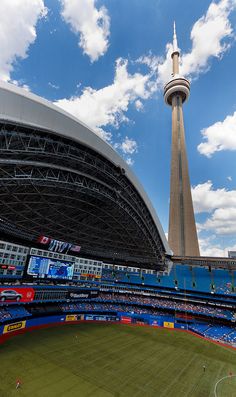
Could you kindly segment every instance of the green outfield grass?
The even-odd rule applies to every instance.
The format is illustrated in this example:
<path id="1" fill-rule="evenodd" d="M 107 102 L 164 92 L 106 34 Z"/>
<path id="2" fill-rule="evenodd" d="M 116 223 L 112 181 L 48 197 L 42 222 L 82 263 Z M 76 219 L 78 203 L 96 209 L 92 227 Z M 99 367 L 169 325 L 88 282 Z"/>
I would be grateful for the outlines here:
<path id="1" fill-rule="evenodd" d="M 203 397 L 214 396 L 214 384 L 221 378 L 231 372 L 236 374 L 236 351 L 219 346 L 185 333 L 153 328 L 110 324 L 87 324 L 83 323 L 78 325 L 67 325 L 62 327 L 39 330 L 12 338 L 0 347 L 0 397 L 18 396 L 37 397 L 87 397 L 91 396 L 106 397 L 132 396 L 143 397 Z M 218 388 L 218 397 L 236 397 L 236 377 L 223 381 Z M 15 390 L 16 378 L 22 379 L 22 389 Z M 203 373 L 203 365 L 207 367 Z"/>

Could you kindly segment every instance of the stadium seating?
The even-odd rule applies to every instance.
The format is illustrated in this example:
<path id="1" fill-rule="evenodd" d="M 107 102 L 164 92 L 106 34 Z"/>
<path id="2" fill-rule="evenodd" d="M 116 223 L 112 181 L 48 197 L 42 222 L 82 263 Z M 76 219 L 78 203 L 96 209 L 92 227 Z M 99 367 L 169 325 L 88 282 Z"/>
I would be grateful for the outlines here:
<path id="1" fill-rule="evenodd" d="M 0 308 L 0 322 L 3 322 L 12 318 L 10 313 L 4 308 Z"/>
<path id="2" fill-rule="evenodd" d="M 230 343 L 232 344 L 236 344 L 236 330 L 231 330 L 231 331 L 227 336 L 225 340 Z"/>
<path id="3" fill-rule="evenodd" d="M 235 303 L 235 294 L 232 287 L 234 279 L 234 275 L 228 271 L 220 269 L 214 270 L 201 267 L 192 267 L 185 265 L 173 265 L 170 275 L 158 275 L 137 272 L 113 271 L 104 268 L 101 283 L 88 281 L 70 283 L 70 291 L 74 291 L 75 287 L 84 291 L 80 298 L 73 298 L 68 292 L 68 287 L 66 283 L 58 285 L 53 283 L 47 285 L 42 281 L 39 285 L 31 283 L 31 288 L 35 288 L 35 301 L 24 305 L 22 301 L 17 304 L 1 302 L 0 307 L 0 319 L 1 327 L 4 323 L 9 324 L 16 319 L 37 318 L 63 315 L 62 322 L 65 317 L 65 313 L 92 314 L 90 315 L 102 314 L 120 316 L 132 316 L 142 322 L 142 317 L 149 324 L 164 326 L 164 322 L 172 322 L 176 328 L 188 328 L 194 332 L 211 339 L 231 344 L 236 344 L 236 329 L 232 325 L 236 318 L 233 308 Z M 90 290 L 96 292 L 96 297 L 90 296 Z"/>
<path id="4" fill-rule="evenodd" d="M 174 288 L 178 287 L 180 289 L 192 291 L 212 292 L 220 294 L 231 294 L 236 295 L 236 291 L 232 291 L 233 284 L 236 274 L 236 272 L 231 273 L 227 270 L 219 269 L 210 269 L 207 267 L 193 267 L 186 265 L 173 265 L 173 266 L 169 275 L 158 275 L 128 272 L 119 270 L 113 271 L 107 269 L 103 269 L 102 276 L 102 280 L 124 283 L 130 283 L 148 286 L 159 286 L 169 288 Z"/>
<path id="5" fill-rule="evenodd" d="M 88 312 L 92 311 L 113 312 L 119 312 L 143 314 L 161 315 L 165 315 L 165 314 L 159 311 L 152 308 L 141 308 L 136 306 L 130 305 L 121 305 L 113 303 L 96 303 L 92 302 L 88 303 L 82 302 L 84 303 L 79 303 L 75 304 L 73 310 L 67 305 L 61 304 L 60 306 L 62 310 L 62 311 L 66 312 L 79 311 Z"/>
<path id="6" fill-rule="evenodd" d="M 222 325 L 212 324 L 207 324 L 195 323 L 190 326 L 189 329 L 205 337 L 218 341 L 234 344 L 236 343 L 236 331 L 235 327 Z"/>
<path id="7" fill-rule="evenodd" d="M 215 317 L 232 319 L 234 314 L 232 311 L 206 305 L 193 304 L 193 303 L 175 300 L 157 298 L 138 295 L 116 294 L 100 294 L 96 301 L 107 302 L 114 302 L 118 303 L 123 302 L 126 304 L 133 304 L 145 306 L 150 306 L 154 308 L 169 309 L 177 311 L 188 312 L 207 315 L 208 316 Z"/>
<path id="8" fill-rule="evenodd" d="M 9 306 L 8 309 L 7 309 L 10 314 L 12 318 L 19 318 L 31 316 L 31 314 L 26 310 L 24 306 L 20 305 L 16 306 Z"/>
<path id="9" fill-rule="evenodd" d="M 7 320 L 20 318 L 27 317 L 31 316 L 31 314 L 26 310 L 24 306 L 10 306 L 6 308 L 0 308 L 0 322 L 3 322 Z"/>

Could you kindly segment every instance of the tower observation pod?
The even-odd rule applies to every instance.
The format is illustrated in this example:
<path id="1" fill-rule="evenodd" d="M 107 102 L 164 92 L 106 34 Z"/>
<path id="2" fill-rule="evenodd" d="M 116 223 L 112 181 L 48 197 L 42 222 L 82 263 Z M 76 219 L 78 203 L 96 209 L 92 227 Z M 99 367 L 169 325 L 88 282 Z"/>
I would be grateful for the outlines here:
<path id="1" fill-rule="evenodd" d="M 172 143 L 171 166 L 170 204 L 169 211 L 169 224 L 168 239 L 170 247 L 175 255 L 180 256 L 199 256 L 199 248 L 193 208 L 186 150 L 183 114 L 182 105 L 189 97 L 190 93 L 190 82 L 185 78 L 179 74 L 179 61 L 180 51 L 178 47 L 175 25 L 174 23 L 173 47 L 172 58 L 173 71 L 171 80 L 164 86 L 164 99 L 166 104 L 172 106 Z"/>

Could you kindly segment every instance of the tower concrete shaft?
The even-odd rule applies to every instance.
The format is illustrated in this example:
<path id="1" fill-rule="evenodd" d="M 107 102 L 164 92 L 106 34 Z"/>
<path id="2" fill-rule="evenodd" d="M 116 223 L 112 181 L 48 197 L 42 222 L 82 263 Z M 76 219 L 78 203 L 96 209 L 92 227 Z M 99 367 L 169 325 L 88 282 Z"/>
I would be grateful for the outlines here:
<path id="1" fill-rule="evenodd" d="M 172 107 L 172 140 L 171 175 L 170 198 L 168 239 L 170 247 L 175 255 L 184 256 L 199 256 L 199 248 L 194 215 L 188 167 L 187 155 L 186 150 L 184 125 L 182 104 L 188 99 L 190 91 L 190 84 L 188 80 L 179 75 L 179 50 L 177 44 L 177 39 L 174 25 L 173 51 L 172 55 L 173 67 L 173 77 L 166 85 L 164 89 L 164 94 L 165 102 Z"/>

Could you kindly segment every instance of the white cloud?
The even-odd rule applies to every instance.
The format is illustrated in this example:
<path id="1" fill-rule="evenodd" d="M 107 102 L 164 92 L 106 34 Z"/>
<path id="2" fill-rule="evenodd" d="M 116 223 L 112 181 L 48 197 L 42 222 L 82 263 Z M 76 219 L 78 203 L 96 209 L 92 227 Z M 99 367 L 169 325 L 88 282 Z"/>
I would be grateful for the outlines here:
<path id="1" fill-rule="evenodd" d="M 209 68 L 209 60 L 213 57 L 220 58 L 229 47 L 231 43 L 228 39 L 232 37 L 232 28 L 229 19 L 230 12 L 236 7 L 236 0 L 222 0 L 217 3 L 212 2 L 204 15 L 196 21 L 192 28 L 190 36 L 191 37 L 192 45 L 191 51 L 187 53 L 182 53 L 180 60 L 180 73 L 189 78 L 196 77 L 199 73 L 207 71 Z M 164 59 L 151 54 L 139 58 L 138 61 L 147 65 L 156 75 L 157 83 L 155 87 L 156 89 L 161 88 L 170 78 L 172 70 L 172 62 L 171 55 L 173 47 L 171 42 L 166 45 L 166 55 Z"/>
<path id="2" fill-rule="evenodd" d="M 50 33 L 51 35 L 57 32 L 57 29 L 55 28 L 51 30 L 50 29 Z"/>
<path id="3" fill-rule="evenodd" d="M 126 144 L 115 143 L 111 132 L 107 131 L 110 126 L 118 128 L 122 122 L 129 121 L 126 114 L 132 102 L 138 112 L 143 108 L 143 101 L 162 88 L 165 81 L 170 78 L 171 70 L 171 61 L 172 44 L 168 43 L 166 47 L 166 59 L 150 54 L 139 58 L 136 62 L 144 64 L 149 68 L 146 74 L 139 73 L 129 74 L 128 69 L 128 61 L 120 58 L 116 61 L 114 82 L 98 90 L 86 86 L 81 95 L 76 95 L 70 98 L 65 98 L 57 101 L 56 104 L 74 115 L 90 127 L 105 140 L 109 141 L 125 155 Z M 190 52 L 183 54 L 181 68 L 187 77 L 195 76 L 199 73 L 207 70 L 210 57 L 219 57 L 225 52 L 229 45 L 226 41 L 232 34 L 232 29 L 229 20 L 229 14 L 236 4 L 236 0 L 222 0 L 217 3 L 212 2 L 206 12 L 194 25 L 191 32 L 192 48 Z M 107 40 L 109 33 L 109 19 L 104 9 L 96 10 L 94 0 L 83 0 L 83 12 L 76 12 L 81 9 L 82 0 L 61 0 L 63 7 L 62 14 L 65 20 L 70 23 L 74 31 L 80 34 L 80 43 L 85 53 L 90 56 L 91 60 L 95 60 L 106 51 L 108 44 Z M 107 19 L 106 30 L 106 36 L 99 29 L 98 40 L 93 34 L 86 39 L 87 30 L 96 32 L 98 20 L 98 15 L 106 15 Z M 98 50 L 97 41 L 99 42 L 102 36 L 104 46 Z M 131 161 L 130 155 L 126 161 Z M 209 36 L 209 42 L 205 39 Z"/>
<path id="4" fill-rule="evenodd" d="M 97 90 L 87 86 L 83 91 L 81 95 L 76 95 L 68 99 L 66 98 L 59 100 L 55 103 L 80 119 L 87 124 L 104 139 L 112 141 L 112 134 L 103 129 L 110 126 L 117 127 L 123 122 L 129 121 L 126 114 L 131 103 L 134 103 L 135 108 L 139 111 L 143 108 L 143 100 L 151 97 L 157 90 L 162 89 L 163 83 L 165 79 L 170 77 L 171 69 L 171 58 L 172 44 L 168 43 L 166 47 L 167 51 L 167 58 L 165 59 L 150 54 L 139 58 L 136 62 L 144 64 L 150 69 L 146 74 L 137 73 L 133 74 L 128 74 L 128 61 L 121 59 L 116 60 L 115 76 L 113 83 L 107 86 Z M 217 4 L 211 3 L 205 15 L 198 20 L 193 27 L 191 34 L 191 38 L 193 43 L 191 52 L 183 55 L 183 63 L 182 67 L 187 74 L 199 73 L 207 68 L 207 63 L 210 57 L 214 56 L 218 57 L 226 50 L 226 46 L 223 40 L 230 35 L 232 31 L 228 17 L 236 2 L 236 0 L 222 0 Z M 101 10 L 96 10 L 94 0 L 83 0 L 83 12 L 77 12 L 77 7 L 81 8 L 82 0 L 61 0 L 63 5 L 63 16 L 73 27 L 73 29 L 83 37 L 86 31 L 83 27 L 84 21 L 88 21 L 88 25 L 91 27 L 90 23 L 96 25 L 94 32 L 96 32 L 97 20 L 96 16 Z M 81 41 L 85 52 L 89 54 L 93 61 L 101 54 L 97 52 L 96 46 L 86 47 L 85 41 Z M 208 30 L 212 30 L 209 34 L 211 44 L 209 47 L 205 36 Z M 98 42 L 100 39 L 100 35 L 98 35 Z"/>
<path id="5" fill-rule="evenodd" d="M 227 180 L 230 181 L 232 181 L 232 177 L 231 176 L 227 176 Z"/>
<path id="6" fill-rule="evenodd" d="M 216 209 L 223 208 L 231 208 L 236 207 L 236 190 L 228 190 L 224 188 L 214 190 L 213 185 L 211 181 L 208 181 L 202 184 L 199 184 L 192 188 L 192 194 L 193 202 L 195 213 L 211 212 Z"/>
<path id="7" fill-rule="evenodd" d="M 222 208 L 216 209 L 213 213 L 204 223 L 200 225 L 199 230 L 204 230 L 213 231 L 218 235 L 232 235 L 236 233 L 236 207 L 225 207 L 227 208 Z"/>
<path id="8" fill-rule="evenodd" d="M 143 104 L 139 99 L 135 101 L 135 107 L 137 111 L 139 111 L 143 109 Z"/>
<path id="9" fill-rule="evenodd" d="M 62 7 L 62 11 L 61 13 L 64 19 L 71 27 L 74 32 L 80 35 L 79 46 L 83 49 L 84 53 L 88 55 L 92 62 L 95 61 L 106 53 L 109 44 L 108 39 L 110 32 L 109 30 L 110 26 L 110 19 L 107 10 L 104 6 L 97 9 L 95 6 L 95 0 L 61 0 Z"/>
<path id="10" fill-rule="evenodd" d="M 166 84 L 170 79 L 172 71 L 172 60 L 171 55 L 173 51 L 172 43 L 168 43 L 166 46 L 166 58 L 163 58 L 161 62 L 160 61 L 158 57 L 156 58 L 157 72 L 157 82 L 160 88 L 162 89 L 164 84 Z M 153 61 L 153 67 L 155 64 L 155 58 Z"/>
<path id="11" fill-rule="evenodd" d="M 220 189 L 214 189 L 211 181 L 207 181 L 206 183 L 200 184 L 192 188 L 193 206 L 194 204 L 195 213 L 208 213 L 210 214 L 206 220 L 202 223 L 198 223 L 197 227 L 199 231 L 208 231 L 213 232 L 218 235 L 232 235 L 236 233 L 236 190 L 229 191 L 224 188 Z"/>
<path id="12" fill-rule="evenodd" d="M 129 166 L 134 164 L 134 161 L 132 157 L 131 156 L 138 152 L 138 146 L 137 142 L 133 139 L 129 138 L 126 136 L 123 141 L 124 142 L 118 143 L 117 141 L 114 145 L 114 149 L 119 149 L 125 157 L 125 160 Z"/>
<path id="13" fill-rule="evenodd" d="M 36 40 L 36 24 L 39 19 L 46 15 L 47 11 L 43 0 L 0 0 L 0 46 L 1 50 L 0 63 L 0 71 L 1 79 L 5 81 L 9 81 L 11 72 L 13 71 L 14 63 L 20 58 L 22 59 L 27 57 L 27 52 L 30 45 Z"/>
<path id="14" fill-rule="evenodd" d="M 194 25 L 191 32 L 192 48 L 191 52 L 182 56 L 182 63 L 181 72 L 186 76 L 207 70 L 209 66 L 208 63 L 209 58 L 213 56 L 219 58 L 226 51 L 230 44 L 224 41 L 232 35 L 232 28 L 229 19 L 230 12 L 236 7 L 236 0 L 222 0 L 217 3 L 212 2 L 209 7 L 205 15 L 202 16 Z"/>
<path id="15" fill-rule="evenodd" d="M 54 89 L 59 89 L 60 88 L 59 85 L 54 84 L 50 82 L 48 82 L 48 86 L 49 86 Z"/>
<path id="16" fill-rule="evenodd" d="M 205 238 L 203 239 L 199 238 L 199 245 L 201 256 L 218 257 L 228 257 L 228 251 L 233 250 L 233 251 L 236 250 L 236 244 L 232 246 L 230 246 L 223 248 L 222 247 L 219 243 L 214 242 L 214 241 L 211 237 L 209 238 Z"/>
<path id="17" fill-rule="evenodd" d="M 132 139 L 131 139 L 126 136 L 124 140 L 119 146 L 123 153 L 126 154 L 133 154 L 137 152 L 138 146 L 136 141 Z"/>
<path id="18" fill-rule="evenodd" d="M 150 92 L 154 92 L 158 90 L 162 90 L 164 83 L 170 79 L 172 67 L 172 61 L 171 57 L 172 49 L 172 44 L 168 43 L 166 47 L 166 56 L 165 58 L 154 55 L 152 53 L 139 57 L 135 62 L 146 65 L 150 69 L 149 78 L 149 86 Z"/>
<path id="19" fill-rule="evenodd" d="M 115 75 L 113 83 L 103 88 L 96 90 L 90 87 L 85 88 L 81 96 L 75 96 L 68 99 L 64 99 L 58 100 L 55 104 L 61 107 L 65 110 L 71 113 L 89 126 L 104 139 L 111 140 L 111 133 L 104 131 L 104 127 L 110 126 L 117 127 L 123 122 L 127 122 L 128 119 L 125 115 L 131 103 L 135 102 L 138 98 L 145 99 L 151 95 L 147 87 L 147 83 L 149 79 L 149 75 L 143 75 L 139 73 L 129 74 L 127 69 L 129 61 L 121 59 L 116 60 Z"/>
<path id="20" fill-rule="evenodd" d="M 130 157 L 128 157 L 127 156 L 126 161 L 129 166 L 132 166 L 134 164 L 134 160 Z"/>
<path id="21" fill-rule="evenodd" d="M 202 130 L 203 142 L 198 145 L 198 151 L 202 154 L 210 158 L 214 152 L 225 150 L 232 150 L 230 151 L 236 150 L 236 110 L 233 115 L 229 115 L 221 122 L 219 121 L 208 127 Z"/>

